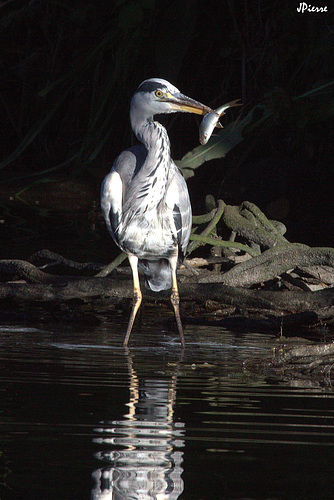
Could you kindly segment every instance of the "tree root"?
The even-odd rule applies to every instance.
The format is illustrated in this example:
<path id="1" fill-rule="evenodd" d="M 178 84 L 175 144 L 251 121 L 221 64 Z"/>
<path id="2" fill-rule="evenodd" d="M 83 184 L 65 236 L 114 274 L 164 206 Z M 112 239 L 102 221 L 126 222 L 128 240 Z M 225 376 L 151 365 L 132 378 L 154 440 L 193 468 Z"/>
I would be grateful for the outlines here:
<path id="1" fill-rule="evenodd" d="M 223 221 L 228 228 L 249 241 L 262 246 L 266 248 L 270 248 L 277 245 L 288 243 L 282 234 L 282 229 L 272 222 L 268 220 L 261 210 L 255 205 L 249 202 L 244 202 L 238 207 L 226 205 L 223 217 Z"/>
<path id="2" fill-rule="evenodd" d="M 267 250 L 261 254 L 236 266 L 222 275 L 205 278 L 203 282 L 211 281 L 218 282 L 231 286 L 250 286 L 270 280 L 297 267 L 303 269 L 304 267 L 312 270 L 312 266 L 317 266 L 318 275 L 320 279 L 328 280 L 330 285 L 334 283 L 334 273 L 324 269 L 324 276 L 321 272 L 321 266 L 326 266 L 334 269 L 334 248 L 312 248 L 302 244 L 290 244 L 272 248 Z"/>
<path id="3" fill-rule="evenodd" d="M 215 213 L 212 209 L 210 213 L 211 220 L 206 227 L 200 234 L 194 233 L 191 237 L 194 241 L 189 245 L 190 252 L 201 244 L 217 245 L 229 249 L 230 257 L 242 251 L 253 257 L 241 263 L 224 273 L 214 273 L 207 277 L 203 278 L 202 282 L 214 282 L 237 287 L 248 287 L 282 277 L 291 284 L 303 289 L 314 289 L 307 284 L 307 276 L 315 278 L 320 288 L 326 285 L 334 285 L 334 248 L 311 248 L 303 244 L 291 243 L 283 236 L 286 227 L 277 221 L 270 221 L 257 206 L 249 202 L 243 202 L 239 207 L 227 205 L 220 199 Z M 220 222 L 232 232 L 228 242 L 217 238 L 216 226 Z M 195 221 L 200 223 L 207 218 L 196 217 Z M 296 276 L 287 276 L 292 270 Z M 210 236 L 215 228 L 215 237 Z M 235 241 L 237 237 L 241 238 L 241 242 Z"/>

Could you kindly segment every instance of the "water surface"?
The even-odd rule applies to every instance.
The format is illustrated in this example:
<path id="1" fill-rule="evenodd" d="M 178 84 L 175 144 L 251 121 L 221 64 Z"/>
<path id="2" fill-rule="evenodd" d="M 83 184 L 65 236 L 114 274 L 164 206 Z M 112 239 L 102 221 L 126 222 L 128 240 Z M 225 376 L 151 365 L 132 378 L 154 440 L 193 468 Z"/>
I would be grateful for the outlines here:
<path id="1" fill-rule="evenodd" d="M 253 372 L 246 368 L 251 362 L 271 358 L 277 345 L 277 333 L 234 333 L 218 327 L 186 326 L 186 350 L 182 352 L 174 329 L 160 322 L 157 317 L 144 318 L 142 325 L 134 327 L 129 351 L 120 346 L 127 319 L 120 314 L 102 315 L 96 323 L 70 322 L 0 324 L 0 424 L 0 499 L 175 499 L 276 498 L 333 498 L 334 394 L 331 388 L 299 380 L 281 381 L 270 376 L 266 370 Z"/>

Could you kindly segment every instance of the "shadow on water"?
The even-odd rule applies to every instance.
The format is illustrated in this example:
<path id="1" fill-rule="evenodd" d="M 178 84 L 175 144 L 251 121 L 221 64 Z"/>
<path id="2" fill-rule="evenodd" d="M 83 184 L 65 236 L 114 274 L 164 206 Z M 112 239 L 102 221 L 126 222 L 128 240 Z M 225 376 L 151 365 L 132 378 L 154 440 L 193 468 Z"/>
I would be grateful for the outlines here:
<path id="1" fill-rule="evenodd" d="M 273 334 L 235 333 L 215 327 L 190 326 L 186 328 L 186 350 L 182 354 L 176 332 L 156 327 L 153 317 L 141 330 L 133 332 L 131 349 L 125 351 L 120 345 L 127 318 L 115 315 L 96 325 L 65 325 L 58 324 L 0 327 L 1 430 L 0 441 L 0 499 L 177 499 L 274 498 L 331 498 L 333 493 L 334 395 L 332 388 L 296 380 L 285 381 L 271 378 L 266 372 L 253 374 L 245 369 L 245 361 L 269 358 L 277 346 L 277 339 Z"/>

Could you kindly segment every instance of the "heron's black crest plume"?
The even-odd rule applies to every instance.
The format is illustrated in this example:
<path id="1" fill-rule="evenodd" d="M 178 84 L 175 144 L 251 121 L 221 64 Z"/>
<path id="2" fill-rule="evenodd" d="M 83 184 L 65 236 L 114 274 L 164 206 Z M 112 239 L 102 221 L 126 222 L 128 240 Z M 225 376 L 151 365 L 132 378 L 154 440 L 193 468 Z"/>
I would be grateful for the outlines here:
<path id="1" fill-rule="evenodd" d="M 167 87 L 159 82 L 160 81 L 150 80 L 150 81 L 146 81 L 141 84 L 138 88 L 136 92 L 152 92 L 157 89 L 161 89 L 165 91 L 167 90 Z"/>

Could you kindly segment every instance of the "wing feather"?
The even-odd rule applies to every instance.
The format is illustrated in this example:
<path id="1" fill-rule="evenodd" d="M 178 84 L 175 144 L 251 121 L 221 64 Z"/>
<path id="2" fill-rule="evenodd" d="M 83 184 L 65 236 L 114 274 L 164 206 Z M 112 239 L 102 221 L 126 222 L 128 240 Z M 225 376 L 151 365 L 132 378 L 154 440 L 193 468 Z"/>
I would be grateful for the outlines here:
<path id="1" fill-rule="evenodd" d="M 120 175 L 116 171 L 112 170 L 105 178 L 102 184 L 101 191 L 101 207 L 106 224 L 109 231 L 114 239 L 117 240 L 117 233 L 121 224 L 122 216 L 122 181 Z"/>
<path id="2" fill-rule="evenodd" d="M 116 159 L 110 172 L 105 178 L 101 187 L 101 207 L 107 227 L 115 242 L 119 245 L 118 234 L 122 228 L 124 220 L 124 205 L 129 194 L 129 187 L 133 178 L 141 168 L 145 157 L 145 148 L 142 146 L 135 146 L 121 153 Z"/>
<path id="3" fill-rule="evenodd" d="M 166 195 L 166 203 L 169 208 L 173 210 L 173 217 L 178 245 L 180 252 L 180 258 L 183 259 L 186 253 L 191 231 L 192 223 L 192 213 L 189 195 L 186 183 L 181 172 L 174 163 L 171 166 L 171 172 L 170 183 Z"/>

